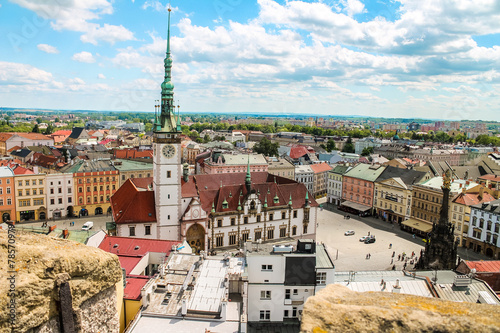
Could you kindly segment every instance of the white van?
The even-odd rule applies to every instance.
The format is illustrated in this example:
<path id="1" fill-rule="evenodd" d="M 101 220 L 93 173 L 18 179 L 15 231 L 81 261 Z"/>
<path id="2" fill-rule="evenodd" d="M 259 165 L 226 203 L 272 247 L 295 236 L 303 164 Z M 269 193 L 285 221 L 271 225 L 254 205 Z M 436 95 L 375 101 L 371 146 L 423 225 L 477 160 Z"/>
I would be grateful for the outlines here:
<path id="1" fill-rule="evenodd" d="M 83 223 L 82 230 L 85 231 L 89 230 L 93 228 L 93 222 L 88 221 L 88 223 L 87 221 L 84 225 Z"/>

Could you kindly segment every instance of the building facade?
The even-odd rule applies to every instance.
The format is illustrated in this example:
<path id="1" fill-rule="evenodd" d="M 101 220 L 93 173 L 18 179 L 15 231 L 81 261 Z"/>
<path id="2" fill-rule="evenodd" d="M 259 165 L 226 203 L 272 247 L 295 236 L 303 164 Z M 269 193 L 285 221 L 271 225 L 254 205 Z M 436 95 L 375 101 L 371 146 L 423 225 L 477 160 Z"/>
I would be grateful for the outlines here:
<path id="1" fill-rule="evenodd" d="M 500 259 L 500 243 L 499 239 L 500 231 L 500 199 L 498 199 L 488 203 L 484 203 L 471 206 L 471 219 L 467 237 L 468 239 L 468 248 L 486 255 L 494 259 Z"/>
<path id="2" fill-rule="evenodd" d="M 304 184 L 309 192 L 309 193 L 313 193 L 314 187 L 314 172 L 311 167 L 312 166 L 306 165 L 295 166 L 295 181 Z"/>
<path id="3" fill-rule="evenodd" d="M 0 169 L 0 215 L 3 222 L 14 220 L 16 217 L 15 201 L 14 180 L 14 173 L 9 167 L 3 166 Z"/>
<path id="4" fill-rule="evenodd" d="M 40 220 L 46 220 L 48 216 L 47 213 L 45 186 L 45 174 L 23 174 L 21 175 L 15 175 L 14 179 L 16 198 L 16 220 L 21 222 L 25 221 Z"/>
<path id="5" fill-rule="evenodd" d="M 273 157 L 269 157 L 271 158 L 267 158 L 268 166 L 268 172 L 271 174 L 290 179 L 295 180 L 295 166 L 290 161 L 285 158 L 277 157 L 279 158 Z"/>
<path id="6" fill-rule="evenodd" d="M 342 182 L 344 174 L 352 168 L 346 165 L 338 165 L 328 172 L 327 187 L 327 202 L 339 206 L 341 202 L 342 194 Z"/>
<path id="7" fill-rule="evenodd" d="M 48 219 L 70 218 L 74 215 L 69 215 L 70 209 L 68 208 L 74 205 L 73 173 L 55 173 L 53 174 L 47 174 L 45 183 L 46 187 L 45 191 L 47 194 L 47 207 Z"/>
<path id="8" fill-rule="evenodd" d="M 374 190 L 375 186 L 374 183 L 385 169 L 385 166 L 363 164 L 359 164 L 344 174 L 342 185 L 342 206 L 347 210 L 357 214 L 366 214 L 371 212 L 373 205 Z"/>
<path id="9" fill-rule="evenodd" d="M 319 163 L 310 165 L 313 172 L 313 195 L 317 198 L 325 196 L 327 192 L 328 176 L 328 172 L 333 168 L 326 163 Z"/>
<path id="10" fill-rule="evenodd" d="M 258 249 L 252 248 L 252 252 L 247 253 L 248 293 L 248 321 L 250 326 L 254 323 L 264 324 L 268 322 L 277 323 L 287 321 L 295 321 L 299 323 L 305 301 L 328 284 L 334 282 L 334 264 L 322 244 L 315 245 L 314 240 L 298 240 L 296 249 L 292 246 L 275 246 L 271 248 Z M 296 267 L 303 268 L 297 271 Z"/>
<path id="11" fill-rule="evenodd" d="M 463 247 L 467 247 L 467 239 L 469 227 L 471 207 L 473 205 L 489 202 L 496 199 L 486 192 L 483 186 L 479 185 L 467 191 L 464 188 L 461 193 L 452 200 L 450 208 L 450 222 L 455 226 L 454 232 L 455 238 L 458 243 L 458 246 Z"/>

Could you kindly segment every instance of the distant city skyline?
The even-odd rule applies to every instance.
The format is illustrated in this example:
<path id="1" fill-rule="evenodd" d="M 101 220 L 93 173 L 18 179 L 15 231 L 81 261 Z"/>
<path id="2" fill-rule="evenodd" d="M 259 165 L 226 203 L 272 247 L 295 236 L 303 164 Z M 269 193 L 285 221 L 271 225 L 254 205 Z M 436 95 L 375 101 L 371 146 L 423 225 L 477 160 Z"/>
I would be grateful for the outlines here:
<path id="1" fill-rule="evenodd" d="M 384 2 L 352 0 L 328 1 L 216 0 L 212 1 L 174 0 L 172 4 L 172 45 L 174 96 L 182 112 L 260 113 L 302 115 L 352 116 L 459 120 L 500 120 L 500 3 L 493 1 L 454 2 L 454 7 L 444 0 L 431 1 L 405 0 Z M 166 45 L 167 1 L 137 1 L 113 2 L 108 0 L 63 2 L 59 0 L 11 0 L 0 5 L 0 26 L 5 33 L 0 36 L 0 107 L 133 111 L 154 111 L 155 100 L 159 99 Z"/>

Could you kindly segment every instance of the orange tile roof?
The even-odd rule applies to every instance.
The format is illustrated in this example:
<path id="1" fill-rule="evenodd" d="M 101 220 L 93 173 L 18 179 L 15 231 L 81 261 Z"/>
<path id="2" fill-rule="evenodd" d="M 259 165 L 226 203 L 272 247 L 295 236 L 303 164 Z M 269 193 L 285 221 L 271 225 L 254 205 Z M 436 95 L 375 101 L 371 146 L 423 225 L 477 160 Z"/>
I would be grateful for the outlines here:
<path id="1" fill-rule="evenodd" d="M 460 193 L 452 202 L 460 204 L 464 205 L 469 206 L 486 202 L 490 202 L 496 199 L 488 193 L 484 192 L 481 199 L 479 196 L 479 193 Z"/>
<path id="2" fill-rule="evenodd" d="M 482 176 L 478 178 L 480 179 L 489 180 L 500 182 L 500 176 L 499 176 L 492 174 L 489 174 L 485 175 Z"/>
<path id="3" fill-rule="evenodd" d="M 332 167 L 326 163 L 317 163 L 319 164 L 314 164 L 310 165 L 310 166 L 314 173 L 317 173 L 326 172 L 332 169 Z"/>
<path id="4" fill-rule="evenodd" d="M 14 170 L 13 169 L 15 175 L 20 175 L 33 174 L 35 173 L 31 170 L 18 165 Z"/>
<path id="5" fill-rule="evenodd" d="M 466 265 L 471 269 L 475 268 L 477 272 L 500 272 L 500 260 L 489 260 L 485 261 L 465 261 Z"/>

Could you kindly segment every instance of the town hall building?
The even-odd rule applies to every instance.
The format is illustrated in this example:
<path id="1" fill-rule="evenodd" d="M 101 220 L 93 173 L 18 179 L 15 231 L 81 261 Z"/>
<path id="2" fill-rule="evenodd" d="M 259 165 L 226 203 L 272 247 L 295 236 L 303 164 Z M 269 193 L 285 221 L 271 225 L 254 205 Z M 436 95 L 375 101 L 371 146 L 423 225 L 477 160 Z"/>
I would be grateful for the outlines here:
<path id="1" fill-rule="evenodd" d="M 229 246 L 239 246 L 248 239 L 270 241 L 288 238 L 315 238 L 318 203 L 309 194 L 304 185 L 289 179 L 273 175 L 266 172 L 250 172 L 249 164 L 246 172 L 226 174 L 196 175 L 189 175 L 188 165 L 181 165 L 181 136 L 180 115 L 175 113 L 173 85 L 171 78 L 172 60 L 170 50 L 170 10 L 169 8 L 167 46 L 166 57 L 164 61 L 165 74 L 161 89 L 161 104 L 153 126 L 153 177 L 128 179 L 111 198 L 112 213 L 118 236 L 171 240 L 186 240 L 195 252 L 206 251 Z"/>

